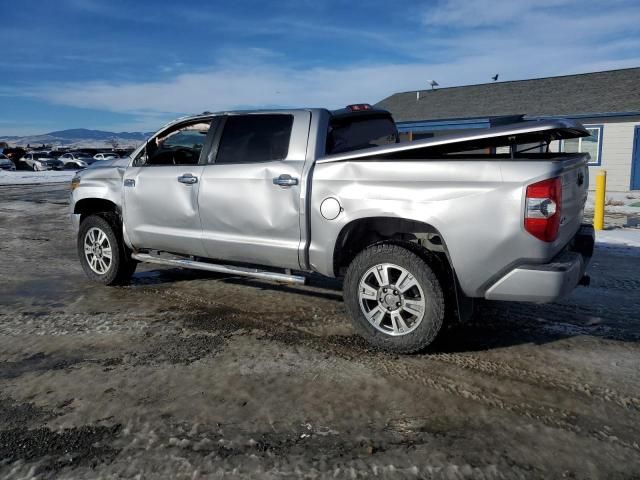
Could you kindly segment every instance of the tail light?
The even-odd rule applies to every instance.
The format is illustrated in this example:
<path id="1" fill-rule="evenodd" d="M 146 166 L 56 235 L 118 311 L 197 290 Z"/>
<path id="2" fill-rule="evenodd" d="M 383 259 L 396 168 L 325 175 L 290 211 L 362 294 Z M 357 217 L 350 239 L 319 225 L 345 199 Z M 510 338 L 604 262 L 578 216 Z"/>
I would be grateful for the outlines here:
<path id="1" fill-rule="evenodd" d="M 372 108 L 370 104 L 353 104 L 347 106 L 346 109 L 353 112 L 358 111 L 371 110 Z"/>
<path id="2" fill-rule="evenodd" d="M 562 185 L 560 177 L 557 177 L 539 182 L 528 186 L 526 192 L 525 215 L 524 224 L 525 230 L 540 240 L 547 242 L 552 242 L 556 239 L 559 230 L 561 214 L 562 192 Z"/>

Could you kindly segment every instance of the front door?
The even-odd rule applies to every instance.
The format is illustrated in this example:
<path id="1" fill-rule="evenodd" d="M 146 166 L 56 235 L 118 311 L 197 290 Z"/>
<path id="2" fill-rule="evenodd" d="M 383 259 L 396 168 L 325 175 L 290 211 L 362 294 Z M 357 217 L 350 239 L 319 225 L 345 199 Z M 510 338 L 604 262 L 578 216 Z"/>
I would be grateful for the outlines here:
<path id="1" fill-rule="evenodd" d="M 127 234 L 133 246 L 138 249 L 149 249 L 200 256 L 205 256 L 202 241 L 201 226 L 198 210 L 198 197 L 202 172 L 204 167 L 200 158 L 210 126 L 211 121 L 207 119 L 188 122 L 170 127 L 157 135 L 148 142 L 146 148 L 134 159 L 132 167 L 128 167 L 124 175 L 123 194 L 124 203 L 123 214 Z"/>
<path id="2" fill-rule="evenodd" d="M 228 116 L 216 134 L 216 139 L 203 172 L 198 201 L 203 231 L 203 242 L 208 257 L 216 259 L 291 268 L 300 268 L 298 253 L 300 242 L 300 193 L 310 119 L 310 112 L 301 111 L 292 113 L 260 113 Z"/>
<path id="3" fill-rule="evenodd" d="M 640 126 L 636 126 L 634 134 L 634 143 L 632 157 L 631 184 L 631 190 L 640 190 Z"/>

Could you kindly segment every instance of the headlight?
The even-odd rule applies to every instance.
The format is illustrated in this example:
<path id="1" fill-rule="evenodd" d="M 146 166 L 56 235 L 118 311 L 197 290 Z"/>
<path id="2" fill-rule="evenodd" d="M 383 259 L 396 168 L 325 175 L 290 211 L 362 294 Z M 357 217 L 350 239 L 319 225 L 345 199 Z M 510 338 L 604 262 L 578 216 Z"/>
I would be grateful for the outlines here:
<path id="1" fill-rule="evenodd" d="M 70 187 L 71 191 L 72 191 L 79 187 L 80 183 L 80 177 L 78 176 L 74 176 L 71 181 Z"/>

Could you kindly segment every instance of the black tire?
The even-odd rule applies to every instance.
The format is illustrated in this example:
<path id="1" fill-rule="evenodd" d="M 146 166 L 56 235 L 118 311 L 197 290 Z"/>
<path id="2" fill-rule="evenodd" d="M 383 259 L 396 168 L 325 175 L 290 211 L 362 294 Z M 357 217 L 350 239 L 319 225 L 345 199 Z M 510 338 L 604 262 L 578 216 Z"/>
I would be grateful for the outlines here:
<path id="1" fill-rule="evenodd" d="M 120 223 L 117 215 L 110 213 L 88 215 L 81 223 L 77 240 L 77 247 L 81 265 L 86 275 L 93 281 L 106 285 L 120 285 L 128 283 L 136 268 L 137 264 L 131 257 L 131 252 L 124 243 Z M 105 234 L 111 249 L 111 258 L 106 271 L 100 273 L 93 270 L 85 252 L 85 240 L 88 232 L 93 229 L 97 229 Z"/>
<path id="2" fill-rule="evenodd" d="M 428 252 L 418 252 L 419 247 L 409 244 L 385 242 L 370 246 L 357 255 L 348 268 L 343 285 L 343 292 L 345 303 L 355 329 L 367 342 L 377 348 L 396 353 L 415 353 L 423 350 L 434 341 L 444 322 L 446 312 L 444 292 L 440 280 L 430 265 Z M 363 306 L 359 296 L 361 280 L 375 265 L 390 264 L 401 267 L 411 274 L 421 289 L 420 295 L 424 297 L 423 315 L 415 327 L 407 333 L 394 335 L 380 330 L 386 321 L 391 323 L 391 315 L 385 312 L 385 316 L 379 327 L 374 326 L 366 317 L 363 309 L 368 307 Z M 375 307 L 377 300 L 362 301 Z M 406 302 L 403 296 L 401 303 Z"/>

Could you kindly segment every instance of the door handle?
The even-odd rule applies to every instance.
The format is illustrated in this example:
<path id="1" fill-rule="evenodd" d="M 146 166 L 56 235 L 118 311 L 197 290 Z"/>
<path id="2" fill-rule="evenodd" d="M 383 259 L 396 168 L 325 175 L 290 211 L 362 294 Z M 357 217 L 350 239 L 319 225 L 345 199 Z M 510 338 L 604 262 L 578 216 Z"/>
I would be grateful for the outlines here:
<path id="1" fill-rule="evenodd" d="M 125 179 L 124 182 L 124 187 L 135 187 L 135 180 L 133 179 Z"/>
<path id="2" fill-rule="evenodd" d="M 181 176 L 178 177 L 178 181 L 181 183 L 190 185 L 193 184 L 197 183 L 198 179 L 190 173 L 186 173 Z"/>
<path id="3" fill-rule="evenodd" d="M 298 184 L 298 179 L 291 176 L 287 174 L 283 174 L 278 177 L 274 178 L 273 179 L 273 184 L 278 185 L 282 187 L 290 187 Z"/>

